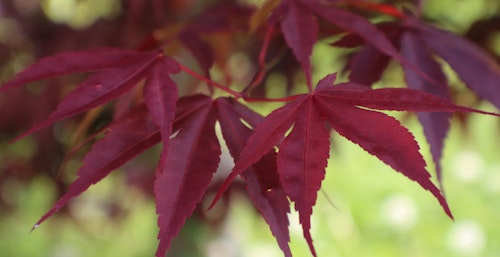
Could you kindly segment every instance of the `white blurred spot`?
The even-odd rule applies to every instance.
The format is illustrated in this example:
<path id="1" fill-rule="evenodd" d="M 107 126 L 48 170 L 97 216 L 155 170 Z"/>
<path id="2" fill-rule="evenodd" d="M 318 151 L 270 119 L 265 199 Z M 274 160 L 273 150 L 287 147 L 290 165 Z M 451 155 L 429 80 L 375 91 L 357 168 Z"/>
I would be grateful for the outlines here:
<path id="1" fill-rule="evenodd" d="M 228 239 L 222 238 L 217 239 L 211 242 L 207 245 L 207 256 L 210 257 L 235 257 L 240 256 L 238 252 L 238 250 L 236 246 L 236 243 Z"/>
<path id="2" fill-rule="evenodd" d="M 418 208 L 414 200 L 407 196 L 403 195 L 394 195 L 387 198 L 382 204 L 380 214 L 387 224 L 393 229 L 398 231 L 403 232 L 407 231 L 414 227 L 418 219 Z"/>
<path id="3" fill-rule="evenodd" d="M 54 245 L 51 253 L 50 256 L 57 257 L 80 257 L 81 255 L 77 248 L 71 245 L 63 243 L 58 243 Z"/>
<path id="4" fill-rule="evenodd" d="M 448 235 L 448 245 L 451 250 L 460 255 L 465 256 L 480 256 L 484 250 L 486 245 L 486 238 L 484 232 L 482 228 L 477 222 L 473 221 L 459 221 L 452 227 Z"/>
<path id="5" fill-rule="evenodd" d="M 484 181 L 485 185 L 485 188 L 492 193 L 496 193 L 500 192 L 500 164 L 497 164 L 499 163 L 491 165 L 488 169 L 488 176 L 486 180 Z"/>
<path id="6" fill-rule="evenodd" d="M 472 182 L 476 181 L 480 179 L 484 172 L 485 164 L 483 159 L 477 152 L 469 151 L 462 151 L 456 155 L 452 163 L 452 174 L 457 178 L 465 182 Z"/>
<path id="7" fill-rule="evenodd" d="M 290 210 L 292 211 L 288 214 L 289 224 L 289 228 L 290 234 L 295 235 L 300 237 L 302 234 L 302 226 L 299 221 L 299 216 L 297 211 L 293 210 Z"/>

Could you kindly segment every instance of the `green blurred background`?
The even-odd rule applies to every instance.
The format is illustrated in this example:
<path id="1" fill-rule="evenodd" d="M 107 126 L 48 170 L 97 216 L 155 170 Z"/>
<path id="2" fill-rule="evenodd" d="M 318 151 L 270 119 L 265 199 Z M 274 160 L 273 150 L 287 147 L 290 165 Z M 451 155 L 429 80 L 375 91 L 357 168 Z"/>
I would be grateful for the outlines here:
<path id="1" fill-rule="evenodd" d="M 336 135 L 332 135 L 332 150 L 325 181 L 312 217 L 312 234 L 319 256 L 427 257 L 432 256 L 500 257 L 500 225 L 498 218 L 500 211 L 500 165 L 498 137 L 500 133 L 498 118 L 473 114 L 467 120 L 467 130 L 456 116 L 446 143 L 443 161 L 443 182 L 448 200 L 455 217 L 454 222 L 446 216 L 435 199 L 428 193 L 355 145 Z M 125 178 L 120 172 L 116 172 L 70 203 L 66 211 L 72 215 L 57 214 L 30 234 L 31 227 L 56 200 L 56 185 L 42 175 L 23 185 L 14 180 L 1 183 L 0 194 L 17 206 L 14 210 L 0 210 L 0 257 L 61 257 L 114 256 L 129 257 L 155 256 L 157 231 L 154 202 L 140 190 L 126 186 Z M 227 218 L 219 227 L 204 223 L 196 218 L 189 219 L 168 256 L 251 257 L 283 256 L 264 221 L 258 215 L 244 196 L 235 194 Z M 442 21 L 445 28 L 464 33 L 475 20 L 498 14 L 498 3 L 494 1 L 468 1 L 443 0 L 427 2 L 424 12 L 429 19 Z M 117 1 L 48 0 L 41 3 L 46 14 L 54 21 L 82 29 L 100 18 L 111 18 L 121 10 Z M 316 80 L 332 70 L 340 70 L 342 65 L 330 51 L 330 47 L 320 43 L 315 50 L 313 58 Z M 295 212 L 290 217 L 291 246 L 294 256 L 310 256 Z M 416 136 L 428 163 L 432 163 L 422 130 L 415 117 L 397 113 L 391 113 L 402 120 Z M 12 145 L 0 145 L 1 155 L 27 155 L 33 140 L 29 137 Z M 402 76 L 395 64 L 383 80 L 383 84 L 402 85 Z M 500 35 L 492 39 L 494 51 L 500 50 Z M 478 108 L 489 111 L 498 111 L 484 102 Z M 450 72 L 450 83 L 459 85 L 460 81 Z"/>

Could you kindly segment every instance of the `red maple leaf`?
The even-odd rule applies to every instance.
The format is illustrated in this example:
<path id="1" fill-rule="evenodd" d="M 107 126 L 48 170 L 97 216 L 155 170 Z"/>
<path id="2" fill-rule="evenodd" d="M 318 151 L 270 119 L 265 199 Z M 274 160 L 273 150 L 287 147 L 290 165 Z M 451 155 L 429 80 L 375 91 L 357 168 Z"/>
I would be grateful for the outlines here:
<path id="1" fill-rule="evenodd" d="M 155 94 L 155 80 L 160 80 L 170 84 L 171 82 L 164 77 L 158 77 L 157 69 L 163 69 L 168 73 L 175 73 L 181 71 L 175 61 L 158 53 L 145 53 L 113 49 L 100 49 L 71 53 L 64 53 L 45 58 L 39 61 L 17 74 L 15 78 L 7 82 L 0 88 L 0 92 L 35 81 L 68 74 L 86 72 L 96 72 L 81 83 L 62 100 L 55 111 L 51 113 L 49 117 L 17 137 L 16 140 L 30 134 L 55 122 L 89 110 L 107 103 L 122 95 L 134 87 L 142 80 L 149 77 L 153 70 L 153 75 L 148 81 L 145 91 L 146 98 L 156 101 L 158 100 L 152 98 L 151 94 Z M 156 104 L 151 102 L 147 104 L 153 113 L 158 112 Z M 162 100 L 175 101 L 175 97 Z M 165 125 L 161 120 L 157 123 Z M 177 95 L 175 91 L 170 93 Z M 156 119 L 160 115 L 154 115 Z"/>
<path id="2" fill-rule="evenodd" d="M 445 99 L 422 91 L 402 88 L 394 88 L 373 90 L 368 87 L 352 83 L 345 83 L 333 86 L 335 75 L 329 75 L 318 83 L 315 91 L 309 94 L 299 95 L 296 99 L 268 115 L 263 122 L 258 125 L 246 144 L 232 172 L 220 190 L 218 197 L 236 176 L 250 167 L 276 146 L 280 149 L 277 154 L 278 171 L 279 177 L 286 194 L 295 205 L 295 209 L 299 212 L 299 218 L 303 228 L 304 236 L 308 243 L 312 253 L 316 255 L 309 230 L 312 210 L 325 173 L 329 151 L 329 136 L 327 124 L 342 136 L 359 145 L 365 150 L 432 193 L 437 199 L 447 215 L 452 217 L 448 204 L 438 188 L 430 181 L 430 175 L 426 170 L 426 164 L 419 151 L 419 147 L 412 134 L 395 119 L 383 113 L 373 110 L 385 110 L 423 112 L 483 112 L 464 107 L 457 106 Z"/>
<path id="3" fill-rule="evenodd" d="M 251 124 L 257 123 L 263 118 L 232 99 L 220 98 L 215 100 L 208 96 L 200 95 L 195 95 L 180 99 L 174 126 L 175 135 L 171 140 L 169 155 L 164 168 L 158 171 L 155 183 L 155 193 L 159 217 L 158 221 L 160 228 L 159 238 L 160 243 L 156 256 L 163 256 L 170 245 L 172 238 L 176 236 L 187 219 L 193 212 L 197 205 L 202 199 L 210 183 L 219 163 L 221 151 L 215 131 L 215 122 L 219 119 L 223 136 L 233 157 L 237 159 L 251 131 L 242 123 L 242 119 Z M 277 178 L 274 156 L 271 152 L 268 156 L 246 171 L 242 175 L 247 184 L 247 190 L 250 198 L 270 226 L 273 233 L 286 256 L 290 256 L 287 213 L 289 209 L 288 202 Z"/>

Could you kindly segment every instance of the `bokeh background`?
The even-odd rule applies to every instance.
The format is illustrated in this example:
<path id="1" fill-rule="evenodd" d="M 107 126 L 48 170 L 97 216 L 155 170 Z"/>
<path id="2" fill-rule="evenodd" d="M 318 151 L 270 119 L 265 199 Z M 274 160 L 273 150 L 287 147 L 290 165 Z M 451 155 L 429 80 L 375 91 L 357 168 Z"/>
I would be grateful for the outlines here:
<path id="1" fill-rule="evenodd" d="M 500 121 L 496 118 L 474 114 L 469 116 L 455 115 L 452 120 L 452 128 L 446 142 L 443 161 L 443 184 L 455 221 L 450 220 L 430 194 L 355 145 L 336 135 L 332 135 L 332 148 L 326 177 L 312 216 L 312 234 L 319 256 L 426 257 L 430 256 L 489 257 L 500 257 L 500 224 L 498 220 L 500 212 Z M 0 95 L 0 180 L 0 257 L 69 257 L 106 256 L 139 257 L 154 256 L 157 245 L 157 233 L 155 207 L 147 187 L 150 182 L 141 175 L 145 170 L 135 170 L 140 162 L 155 166 L 157 149 L 153 149 L 140 157 L 138 161 L 125 167 L 91 188 L 30 234 L 31 227 L 50 207 L 72 179 L 79 164 L 78 156 L 66 162 L 65 172 L 58 172 L 62 160 L 47 160 L 52 156 L 64 156 L 64 144 L 44 145 L 46 138 L 55 138 L 60 141 L 71 140 L 77 125 L 58 126 L 12 144 L 6 143 L 12 135 L 34 123 L 30 115 L 36 105 L 51 110 L 58 96 L 47 95 L 31 86 L 27 89 L 36 96 L 31 99 L 17 98 L 27 100 L 44 98 L 32 104 L 25 102 L 23 108 L 7 109 L 8 97 Z M 105 34 L 110 22 L 121 18 L 125 10 L 119 0 L 2 0 L 0 4 L 0 57 L 2 81 L 38 57 L 35 50 L 38 38 L 50 47 L 43 39 L 65 31 L 84 31 L 100 25 Z M 196 215 L 189 219 L 173 246 L 168 256 L 251 257 L 283 256 L 265 223 L 245 196 L 235 191 L 222 219 L 215 214 Z M 470 36 L 493 54 L 500 55 L 500 21 L 500 3 L 495 0 L 442 0 L 424 2 L 423 16 L 449 30 L 470 35 L 479 31 L 481 22 L 490 22 L 487 39 Z M 343 65 L 342 58 L 346 53 L 341 50 L 333 51 L 328 44 L 320 42 L 316 47 L 312 58 L 317 80 L 333 70 L 340 71 Z M 290 213 L 291 248 L 295 256 L 311 256 L 304 240 L 296 213 Z M 413 131 L 432 172 L 433 166 L 421 127 L 414 115 L 391 112 Z M 464 88 L 461 82 L 450 70 L 447 75 L 450 83 L 461 92 L 460 103 L 488 111 L 497 111 L 488 103 L 475 101 Z M 394 63 L 379 84 L 399 86 L 404 82 L 398 66 Z M 267 83 L 273 83 L 273 89 L 268 94 L 280 94 L 286 87 L 283 77 L 270 75 Z M 35 37 L 27 35 L 26 28 L 40 29 L 40 20 L 45 24 L 56 24 L 57 32 L 42 31 Z M 244 65 L 247 60 L 236 54 L 230 65 Z M 226 152 L 225 162 L 221 164 L 221 170 L 230 168 L 231 161 Z M 61 44 L 52 51 L 68 50 L 71 44 Z M 32 159 L 41 152 L 48 154 L 45 159 Z M 262 112 L 268 112 L 271 106 L 258 106 Z M 17 17 L 10 16 L 12 7 L 16 10 Z"/>

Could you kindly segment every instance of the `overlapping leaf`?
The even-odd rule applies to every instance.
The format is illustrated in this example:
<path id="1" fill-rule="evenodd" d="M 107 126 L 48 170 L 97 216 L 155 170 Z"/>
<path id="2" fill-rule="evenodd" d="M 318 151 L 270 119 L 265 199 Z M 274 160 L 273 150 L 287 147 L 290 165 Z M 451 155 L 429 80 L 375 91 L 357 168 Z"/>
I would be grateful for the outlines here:
<path id="1" fill-rule="evenodd" d="M 197 205 L 202 199 L 219 164 L 221 151 L 215 131 L 215 121 L 220 121 L 223 136 L 233 157 L 237 160 L 248 136 L 253 132 L 242 123 L 242 119 L 251 124 L 259 123 L 262 117 L 235 101 L 227 98 L 221 98 L 214 100 L 210 97 L 202 95 L 195 95 L 180 99 L 176 113 L 176 121 L 173 127 L 175 132 L 169 146 L 168 156 L 163 168 L 159 164 L 155 186 L 155 192 L 159 225 L 160 229 L 159 236 L 160 242 L 156 256 L 163 256 L 169 248 L 172 238 L 176 236 L 187 219 L 193 212 Z M 287 214 L 289 210 L 288 201 L 277 176 L 275 155 L 272 151 L 262 160 L 246 171 L 242 175 L 247 184 L 247 190 L 250 198 L 270 226 L 273 233 L 286 256 L 292 256 L 288 244 L 289 239 Z"/>
<path id="2" fill-rule="evenodd" d="M 279 7 L 276 8 L 270 19 L 271 24 L 280 17 L 283 16 L 281 23 L 281 28 L 287 43 L 292 49 L 297 59 L 301 64 L 307 79 L 307 83 L 311 83 L 311 67 L 309 59 L 314 45 L 317 41 L 319 28 L 316 20 L 316 16 L 320 17 L 330 23 L 348 31 L 355 33 L 379 50 L 384 53 L 399 61 L 403 61 L 396 49 L 380 30 L 364 18 L 340 8 L 325 5 L 319 1 L 301 0 L 284 0 Z"/>
<path id="3" fill-rule="evenodd" d="M 420 90 L 446 98 L 450 98 L 446 84 L 446 79 L 440 67 L 433 58 L 434 53 L 446 60 L 468 87 L 474 91 L 480 96 L 494 104 L 496 107 L 500 107 L 500 95 L 499 91 L 500 67 L 493 59 L 472 43 L 463 38 L 446 31 L 431 27 L 419 21 L 415 18 L 407 16 L 404 23 L 396 22 L 381 23 L 379 27 L 401 52 L 407 63 L 403 63 L 406 83 L 408 87 Z M 354 82 L 371 85 L 380 79 L 391 58 L 373 46 L 367 45 L 352 57 L 347 68 L 350 72 L 349 78 Z M 445 138 L 449 128 L 449 114 L 439 113 L 431 113 L 429 114 L 419 114 L 419 120 L 423 126 L 426 138 L 429 143 L 436 167 L 439 181 L 441 178 L 441 168 L 440 161 Z M 350 36 L 337 45 L 341 46 L 353 46 L 361 41 Z M 416 74 L 414 67 L 409 67 L 410 63 L 428 77 L 424 78 L 421 74 Z"/>
<path id="4" fill-rule="evenodd" d="M 371 85 L 375 82 L 381 79 L 382 74 L 387 67 L 391 58 L 386 54 L 380 51 L 372 45 L 366 45 L 352 56 L 345 68 L 346 70 L 350 71 L 349 76 L 350 81 L 366 85 Z M 380 29 L 392 43 L 395 47 L 400 48 L 399 39 L 402 31 L 398 25 L 391 23 L 382 23 L 378 25 Z M 344 47 L 355 47 L 366 44 L 366 41 L 358 36 L 350 33 L 339 41 L 334 43 L 334 45 Z"/>
<path id="5" fill-rule="evenodd" d="M 438 83 L 431 83 L 423 78 L 408 67 L 403 66 L 405 74 L 405 80 L 409 88 L 425 91 L 447 99 L 451 98 L 446 86 L 447 82 L 446 78 L 439 65 L 430 55 L 428 49 L 423 48 L 420 40 L 412 34 L 406 33 L 402 35 L 401 45 L 403 46 L 401 50 L 403 55 L 409 62 L 414 63 L 424 72 Z M 442 183 L 441 176 L 441 163 L 442 151 L 447 133 L 450 127 L 450 121 L 451 114 L 439 112 L 429 113 L 417 113 L 419 120 L 423 127 L 425 136 L 430 146 L 431 155 L 436 166 L 436 172 L 439 183 Z"/>
<path id="6" fill-rule="evenodd" d="M 497 63 L 496 60 L 471 42 L 464 38 L 447 31 L 431 27 L 415 20 L 412 20 L 410 27 L 415 30 L 415 33 L 430 50 L 444 59 L 456 72 L 459 77 L 464 81 L 467 86 L 481 97 L 487 100 L 500 109 L 500 86 L 498 81 L 500 80 L 500 64 Z"/>
<path id="7" fill-rule="evenodd" d="M 250 168 L 241 174 L 247 185 L 248 196 L 262 215 L 268 224 L 279 245 L 286 257 L 292 257 L 288 243 L 290 239 L 288 229 L 288 220 L 289 204 L 277 173 L 276 158 L 274 150 L 267 154 Z M 230 98 L 222 98 L 217 100 L 218 114 L 223 136 L 233 158 L 237 161 L 246 142 L 252 131 L 241 122 L 242 119 L 254 126 L 261 123 L 263 119 L 262 117 Z"/>

